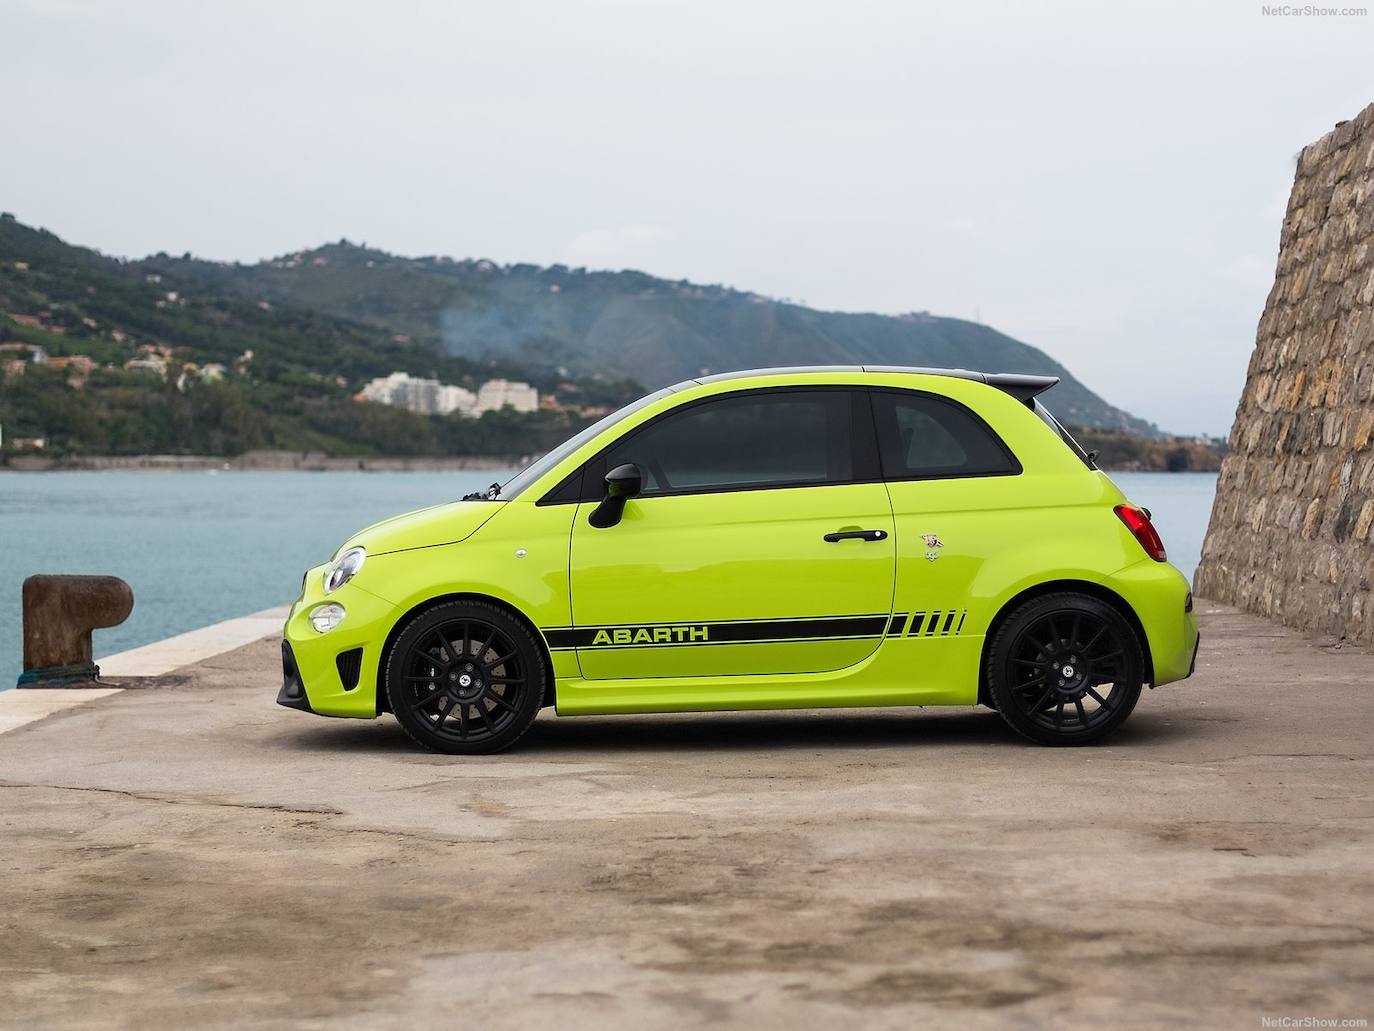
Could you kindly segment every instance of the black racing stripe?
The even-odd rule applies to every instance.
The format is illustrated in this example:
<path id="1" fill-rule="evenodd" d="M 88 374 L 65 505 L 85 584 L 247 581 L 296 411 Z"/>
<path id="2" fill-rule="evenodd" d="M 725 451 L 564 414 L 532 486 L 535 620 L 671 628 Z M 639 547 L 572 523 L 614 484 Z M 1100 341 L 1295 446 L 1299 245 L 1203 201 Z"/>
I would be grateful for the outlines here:
<path id="1" fill-rule="evenodd" d="M 848 621 L 874 619 L 885 621 L 888 617 L 886 613 L 867 614 L 821 617 L 773 617 L 751 620 L 689 620 L 608 624 L 588 624 L 582 627 L 567 625 L 540 628 L 541 633 L 547 634 L 552 631 L 573 630 L 593 630 L 643 627 L 647 628 L 689 626 L 720 626 L 742 624 L 772 624 L 804 622 L 820 619 Z"/>
<path id="2" fill-rule="evenodd" d="M 732 641 L 770 641 L 845 636 L 882 636 L 887 623 L 887 616 L 866 616 L 862 617 L 834 617 L 794 620 L 785 622 L 763 621 L 705 625 L 708 640 L 713 642 Z"/>
<path id="3" fill-rule="evenodd" d="M 542 632 L 551 650 L 582 648 L 673 646 L 835 640 L 888 636 L 938 636 L 960 635 L 968 610 L 937 610 L 929 612 L 897 613 L 890 617 L 875 615 L 802 618 L 780 618 L 745 621 L 705 621 L 697 623 L 656 623 L 544 628 Z M 630 641 L 595 642 L 596 633 L 603 631 L 613 635 L 616 630 L 629 631 Z M 645 630 L 653 640 L 644 640 L 639 630 Z"/>
<path id="4" fill-rule="evenodd" d="M 664 646 L 677 646 L 873 637 L 881 637 L 888 627 L 889 617 L 885 615 L 858 616 L 719 622 L 606 625 L 570 628 L 547 628 L 542 631 L 550 649 Z"/>
<path id="5" fill-rule="evenodd" d="M 777 644 L 782 642 L 777 639 L 750 639 L 746 640 L 726 640 L 686 642 L 662 642 L 631 644 L 603 644 L 582 646 L 582 650 L 591 651 L 629 650 L 664 648 L 689 648 L 724 647 Z M 823 643 L 854 640 L 875 640 L 882 635 L 866 634 L 813 637 L 794 639 L 796 643 Z"/>

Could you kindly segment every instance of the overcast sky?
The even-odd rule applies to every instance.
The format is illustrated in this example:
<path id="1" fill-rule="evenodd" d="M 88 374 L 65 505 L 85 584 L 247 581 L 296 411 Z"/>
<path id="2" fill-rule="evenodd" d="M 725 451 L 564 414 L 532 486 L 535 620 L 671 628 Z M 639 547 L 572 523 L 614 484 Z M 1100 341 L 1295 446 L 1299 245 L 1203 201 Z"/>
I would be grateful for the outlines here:
<path id="1" fill-rule="evenodd" d="M 622 268 L 732 285 L 825 308 L 893 313 L 921 309 L 981 320 L 1049 352 L 1110 401 L 1179 433 L 1228 431 L 1271 274 L 1297 151 L 1374 99 L 1374 17 L 1265 17 L 1260 3 L 803 2 L 603 0 L 216 2 L 0 0 L 4 69 L 0 108 L 0 209 L 117 256 L 163 251 L 249 261 L 344 237 L 399 252 Z"/>

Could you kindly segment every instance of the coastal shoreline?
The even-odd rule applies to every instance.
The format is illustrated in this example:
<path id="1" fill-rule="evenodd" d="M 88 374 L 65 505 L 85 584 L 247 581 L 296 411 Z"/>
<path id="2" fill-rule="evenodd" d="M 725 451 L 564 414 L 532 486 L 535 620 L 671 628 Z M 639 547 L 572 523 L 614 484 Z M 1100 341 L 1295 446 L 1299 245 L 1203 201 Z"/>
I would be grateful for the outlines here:
<path id="1" fill-rule="evenodd" d="M 463 456 L 446 457 L 354 456 L 348 457 L 296 452 L 251 452 L 234 458 L 194 455 L 92 456 L 71 457 L 11 456 L 7 462 L 0 463 L 0 475 L 11 472 L 114 471 L 202 472 L 269 471 L 302 472 L 360 471 L 381 472 L 444 472 L 521 469 L 540 456 L 536 454 L 515 457 Z M 1098 465 L 1106 473 L 1217 473 L 1217 467 L 1167 468 L 1140 462 L 1128 462 L 1117 465 Z"/>
<path id="2" fill-rule="evenodd" d="M 312 452 L 253 451 L 234 457 L 196 455 L 48 456 L 30 455 L 10 456 L 8 462 L 0 465 L 0 472 L 100 471 L 291 471 L 369 471 L 384 472 L 421 471 L 432 472 L 455 471 L 507 470 L 521 468 L 536 456 L 503 457 L 483 456 L 429 456 L 409 457 L 387 456 L 333 456 Z"/>

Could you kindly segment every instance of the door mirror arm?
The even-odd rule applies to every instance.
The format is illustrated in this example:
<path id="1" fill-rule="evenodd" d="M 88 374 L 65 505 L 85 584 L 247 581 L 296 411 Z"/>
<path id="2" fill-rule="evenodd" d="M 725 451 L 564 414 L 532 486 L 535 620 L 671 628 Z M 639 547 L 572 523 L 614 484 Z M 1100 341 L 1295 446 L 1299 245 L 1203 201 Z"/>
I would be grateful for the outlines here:
<path id="1" fill-rule="evenodd" d="M 643 477 L 638 465 L 627 463 L 610 470 L 605 477 L 605 494 L 602 500 L 589 516 L 588 521 L 591 526 L 598 528 L 611 528 L 621 521 L 626 502 L 640 493 L 642 489 Z"/>

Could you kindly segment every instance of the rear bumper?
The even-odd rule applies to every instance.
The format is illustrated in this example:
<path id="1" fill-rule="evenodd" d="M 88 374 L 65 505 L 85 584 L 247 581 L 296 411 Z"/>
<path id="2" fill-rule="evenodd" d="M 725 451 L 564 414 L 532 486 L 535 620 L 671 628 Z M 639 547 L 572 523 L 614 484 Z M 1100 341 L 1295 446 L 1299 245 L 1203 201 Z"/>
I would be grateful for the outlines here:
<path id="1" fill-rule="evenodd" d="M 1186 679 L 1194 670 L 1200 643 L 1197 621 L 1189 603 L 1190 591 L 1186 578 L 1173 566 L 1146 558 L 1119 571 L 1109 579 L 1109 583 L 1134 610 L 1145 633 L 1152 672 L 1150 682 L 1153 687 Z"/>

